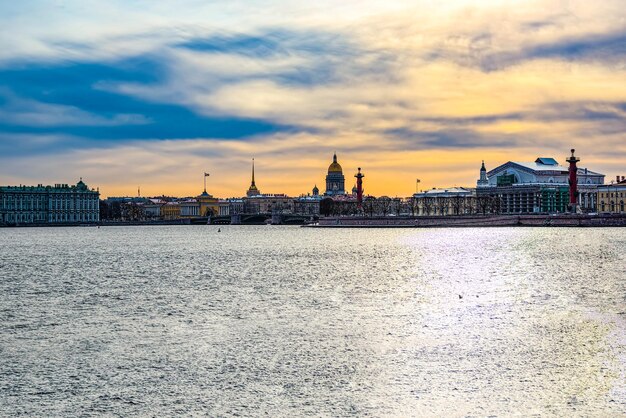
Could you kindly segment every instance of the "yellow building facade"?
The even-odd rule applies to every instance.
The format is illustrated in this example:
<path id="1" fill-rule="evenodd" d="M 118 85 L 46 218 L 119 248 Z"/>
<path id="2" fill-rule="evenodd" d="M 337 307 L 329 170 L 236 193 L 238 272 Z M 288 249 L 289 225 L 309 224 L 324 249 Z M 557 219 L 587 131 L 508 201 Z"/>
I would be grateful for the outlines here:
<path id="1" fill-rule="evenodd" d="M 180 218 L 180 205 L 176 202 L 169 202 L 161 206 L 161 218 L 165 220 L 175 220 Z"/>
<path id="2" fill-rule="evenodd" d="M 598 206 L 597 211 L 601 213 L 626 213 L 626 181 L 623 180 L 618 183 L 606 185 L 598 187 L 598 200 L 597 198 Z"/>
<path id="3" fill-rule="evenodd" d="M 199 195 L 196 199 L 199 205 L 199 216 L 203 217 L 208 216 L 218 216 L 220 212 L 219 203 L 219 199 L 216 198 L 204 191 L 201 195 Z"/>

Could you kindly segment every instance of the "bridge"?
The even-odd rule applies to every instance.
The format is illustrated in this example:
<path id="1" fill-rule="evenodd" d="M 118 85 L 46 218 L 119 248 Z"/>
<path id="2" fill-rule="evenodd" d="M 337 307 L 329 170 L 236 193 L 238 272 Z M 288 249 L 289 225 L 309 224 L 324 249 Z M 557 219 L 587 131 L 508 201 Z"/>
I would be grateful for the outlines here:
<path id="1" fill-rule="evenodd" d="M 293 214 L 265 213 L 247 214 L 236 214 L 228 216 L 221 216 L 211 217 L 209 223 L 215 225 L 263 225 L 267 224 L 278 225 L 300 225 L 319 220 L 318 216 Z"/>

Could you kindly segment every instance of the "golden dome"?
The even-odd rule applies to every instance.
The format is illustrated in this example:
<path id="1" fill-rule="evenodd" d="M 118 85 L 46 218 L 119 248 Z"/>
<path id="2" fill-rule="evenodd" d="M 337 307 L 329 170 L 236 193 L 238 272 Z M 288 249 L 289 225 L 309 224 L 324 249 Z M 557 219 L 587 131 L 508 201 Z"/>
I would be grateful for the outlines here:
<path id="1" fill-rule="evenodd" d="M 329 173 L 342 173 L 342 169 L 341 165 L 337 162 L 337 157 L 335 153 L 333 157 L 333 162 L 329 165 L 328 172 Z"/>

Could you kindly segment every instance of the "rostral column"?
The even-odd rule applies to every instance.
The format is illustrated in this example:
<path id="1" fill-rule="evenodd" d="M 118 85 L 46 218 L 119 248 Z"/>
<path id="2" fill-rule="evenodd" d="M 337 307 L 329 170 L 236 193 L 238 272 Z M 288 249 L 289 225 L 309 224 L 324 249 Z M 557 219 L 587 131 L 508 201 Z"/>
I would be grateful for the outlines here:
<path id="1" fill-rule="evenodd" d="M 361 172 L 361 167 L 358 167 L 358 172 L 355 176 L 357 179 L 357 206 L 360 210 L 362 208 L 363 194 L 363 188 L 362 186 L 363 180 L 362 180 L 364 176 Z"/>
<path id="2" fill-rule="evenodd" d="M 575 149 L 571 149 L 571 156 L 566 160 L 569 164 L 569 199 L 570 207 L 573 213 L 576 213 L 577 199 L 578 192 L 577 191 L 577 163 L 581 160 L 574 155 Z"/>

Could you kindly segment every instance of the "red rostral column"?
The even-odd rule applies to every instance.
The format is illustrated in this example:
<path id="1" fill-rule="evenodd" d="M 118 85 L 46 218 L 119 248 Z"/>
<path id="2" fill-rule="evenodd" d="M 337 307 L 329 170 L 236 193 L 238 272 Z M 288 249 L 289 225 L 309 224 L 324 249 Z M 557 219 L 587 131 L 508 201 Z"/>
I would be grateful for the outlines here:
<path id="1" fill-rule="evenodd" d="M 362 180 L 364 176 L 361 172 L 361 168 L 359 166 L 358 168 L 358 172 L 355 176 L 357 179 L 357 206 L 359 209 L 362 208 L 363 192 L 363 188 L 362 186 L 363 180 Z"/>
<path id="2" fill-rule="evenodd" d="M 577 163 L 581 160 L 574 155 L 575 149 L 571 149 L 571 156 L 565 161 L 569 162 L 569 186 L 570 206 L 573 212 L 576 213 L 577 197 Z"/>

